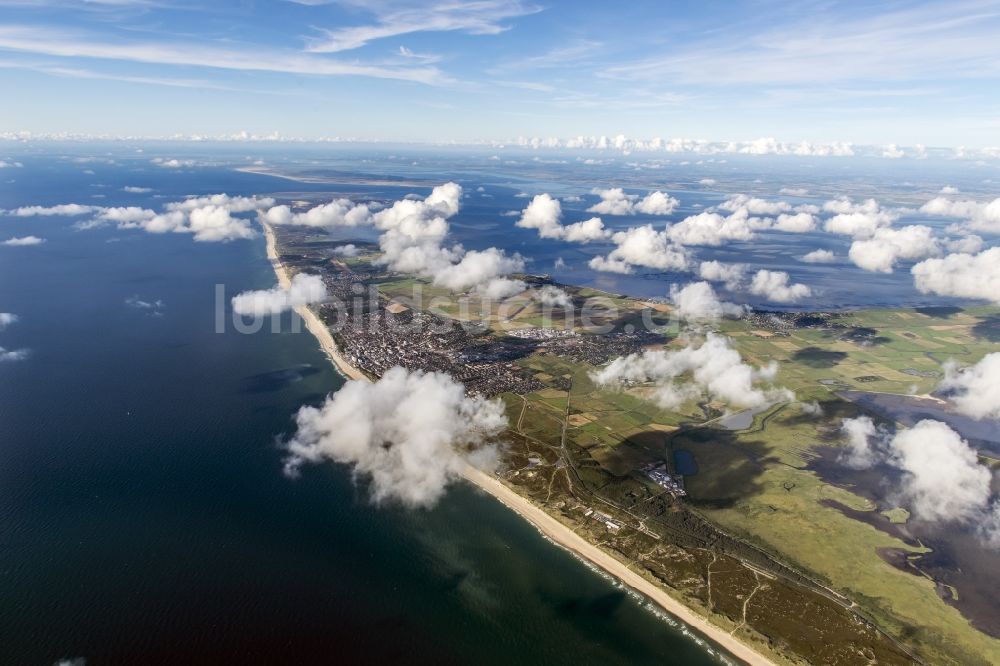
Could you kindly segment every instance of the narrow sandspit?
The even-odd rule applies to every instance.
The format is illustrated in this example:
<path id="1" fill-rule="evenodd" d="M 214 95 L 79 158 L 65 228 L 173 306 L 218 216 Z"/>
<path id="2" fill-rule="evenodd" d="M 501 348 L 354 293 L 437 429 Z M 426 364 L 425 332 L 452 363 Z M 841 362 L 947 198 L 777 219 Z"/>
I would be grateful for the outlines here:
<path id="1" fill-rule="evenodd" d="M 715 642 L 731 655 L 753 666 L 776 666 L 774 662 L 696 613 L 630 569 L 625 564 L 591 543 L 492 476 L 473 467 L 468 467 L 464 473 L 464 478 L 495 498 L 533 525 L 548 539 L 605 571 L 633 590 L 644 596 L 687 625 Z M 295 309 L 305 322 L 308 330 L 317 338 L 322 348 L 341 374 L 350 379 L 368 380 L 367 376 L 347 362 L 340 353 L 328 329 L 314 312 L 305 305 Z M 282 288 L 289 288 L 291 281 L 277 254 L 276 238 L 270 225 L 264 224 L 267 243 L 267 253 Z"/>
<path id="2" fill-rule="evenodd" d="M 491 495 L 532 524 L 548 539 L 602 569 L 633 590 L 654 602 L 670 614 L 716 643 L 733 656 L 753 666 L 775 666 L 773 661 L 699 615 L 630 569 L 625 564 L 586 540 L 566 526 L 492 476 L 478 469 L 468 467 L 464 475 L 466 479 Z"/>
<path id="3" fill-rule="evenodd" d="M 327 326 L 320 320 L 319 316 L 308 307 L 303 305 L 295 307 L 295 312 L 303 319 L 307 328 L 319 342 L 321 347 L 340 373 L 347 379 L 368 379 L 363 373 L 348 363 L 341 354 Z M 277 276 L 280 286 L 284 289 L 290 288 L 291 280 L 286 269 L 279 259 L 278 255 L 275 235 L 270 225 L 264 224 L 267 256 L 271 262 Z"/>

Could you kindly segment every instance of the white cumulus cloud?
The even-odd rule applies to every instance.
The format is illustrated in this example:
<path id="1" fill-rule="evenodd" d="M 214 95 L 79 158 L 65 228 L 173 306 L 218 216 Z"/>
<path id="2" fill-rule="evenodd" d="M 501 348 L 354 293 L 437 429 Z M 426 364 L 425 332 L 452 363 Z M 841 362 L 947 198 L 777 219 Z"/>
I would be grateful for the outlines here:
<path id="1" fill-rule="evenodd" d="M 847 436 L 848 450 L 841 460 L 854 468 L 867 468 L 881 461 L 903 472 L 897 486 L 893 491 L 899 500 L 908 506 L 915 518 L 931 522 L 959 522 L 973 525 L 982 540 L 991 547 L 1000 549 L 1000 503 L 991 500 L 991 471 L 979 462 L 976 451 L 945 423 L 929 419 L 921 420 L 911 428 L 901 430 L 892 435 L 875 427 L 868 417 L 844 420 L 841 431 Z"/>
<path id="2" fill-rule="evenodd" d="M 31 235 L 27 236 L 21 237 L 14 237 L 2 242 L 2 245 L 9 246 L 27 246 L 38 245 L 46 242 L 46 239 Z"/>
<path id="3" fill-rule="evenodd" d="M 812 295 L 812 291 L 807 285 L 799 283 L 789 284 L 790 277 L 787 272 L 762 269 L 757 271 L 753 277 L 749 288 L 751 293 L 764 297 L 769 301 L 780 303 L 792 303 L 797 302 Z"/>
<path id="4" fill-rule="evenodd" d="M 748 241 L 754 238 L 753 223 L 744 209 L 728 216 L 724 216 L 716 212 L 705 211 L 699 214 L 690 216 L 679 222 L 667 227 L 667 235 L 672 242 L 681 245 L 710 246 L 719 246 L 729 241 Z"/>
<path id="5" fill-rule="evenodd" d="M 394 367 L 375 383 L 362 380 L 349 381 L 319 407 L 302 407 L 296 416 L 297 432 L 287 443 L 286 471 L 294 475 L 304 463 L 316 463 L 326 460 L 351 465 L 355 476 L 370 481 L 370 491 L 374 502 L 396 501 L 411 507 L 427 507 L 439 500 L 450 483 L 459 478 L 468 464 L 488 469 L 496 465 L 497 448 L 488 441 L 507 426 L 501 401 L 466 395 L 462 385 L 443 373 L 427 373 Z"/>
<path id="6" fill-rule="evenodd" d="M 995 247 L 976 254 L 956 253 L 939 258 L 925 259 L 911 268 L 916 288 L 922 293 L 927 293 L 964 298 L 989 300 L 1000 305 L 1000 247 Z"/>
<path id="7" fill-rule="evenodd" d="M 740 288 L 745 276 L 748 267 L 744 264 L 728 264 L 715 260 L 710 261 L 702 261 L 699 266 L 699 276 L 704 280 L 715 282 L 723 282 L 729 291 L 734 291 Z"/>
<path id="8" fill-rule="evenodd" d="M 977 231 L 990 234 L 1000 234 L 1000 197 L 988 202 L 982 203 L 971 200 L 956 200 L 945 197 L 936 197 L 923 205 L 919 210 L 926 214 L 946 217 L 961 218 L 965 220 L 960 226 L 965 231 Z"/>
<path id="9" fill-rule="evenodd" d="M 831 251 L 823 249 L 816 249 L 800 257 L 800 260 L 806 263 L 813 263 L 817 264 L 834 263 L 837 261 L 836 255 Z"/>
<path id="10" fill-rule="evenodd" d="M 614 233 L 611 238 L 617 247 L 605 257 L 596 256 L 588 264 L 594 270 L 609 272 L 630 273 L 633 266 L 637 266 L 667 271 L 683 271 L 689 269 L 689 257 L 684 248 L 674 245 L 667 236 L 666 232 L 657 232 L 650 224 Z"/>
<path id="11" fill-rule="evenodd" d="M 361 204 L 356 205 L 347 199 L 338 199 L 328 203 L 319 205 L 299 213 L 293 213 L 288 205 L 273 206 L 261 214 L 262 219 L 268 223 L 278 225 L 294 225 L 329 228 L 338 227 L 354 227 L 371 223 L 371 214 L 368 206 Z"/>
<path id="12" fill-rule="evenodd" d="M 849 251 L 849 257 L 855 265 L 867 271 L 874 272 L 891 273 L 897 261 L 904 259 L 918 259 L 940 253 L 940 244 L 934 236 L 931 228 L 924 225 L 908 225 L 897 228 L 877 228 L 869 239 L 853 241 Z"/>
<path id="13" fill-rule="evenodd" d="M 639 213 L 650 215 L 671 215 L 679 204 L 677 199 L 661 191 L 651 192 L 641 199 L 636 195 L 625 193 L 622 188 L 611 188 L 607 189 L 595 189 L 591 192 L 598 195 L 601 200 L 586 210 L 590 212 L 618 216 L 633 215 Z"/>
<path id="14" fill-rule="evenodd" d="M 33 206 L 21 207 L 7 212 L 12 216 L 23 217 L 46 216 L 77 216 L 91 213 L 100 209 L 94 206 L 71 203 L 52 206 Z"/>
<path id="15" fill-rule="evenodd" d="M 785 213 L 779 214 L 773 226 L 775 230 L 791 233 L 806 233 L 814 231 L 817 225 L 815 216 L 807 212 L 799 212 L 793 214 Z"/>
<path id="16" fill-rule="evenodd" d="M 654 382 L 653 399 L 665 409 L 675 408 L 690 400 L 708 397 L 738 408 L 757 407 L 771 401 L 792 399 L 790 392 L 770 386 L 777 371 L 776 363 L 760 369 L 744 363 L 738 351 L 733 348 L 726 337 L 710 332 L 702 344 L 697 345 L 693 342 L 684 348 L 676 350 L 652 350 L 617 358 L 605 367 L 592 373 L 592 380 L 601 385 L 618 385 L 623 383 Z M 675 380 L 686 375 L 686 380 L 680 383 Z"/>
<path id="17" fill-rule="evenodd" d="M 720 300 L 711 285 L 707 282 L 694 282 L 681 287 L 675 284 L 671 286 L 670 297 L 675 309 L 675 313 L 681 318 L 693 322 L 716 322 L 724 316 L 738 317 L 743 315 L 746 311 L 745 306 Z"/>
<path id="18" fill-rule="evenodd" d="M 233 309 L 237 314 L 260 316 L 278 314 L 296 307 L 327 301 L 328 295 L 325 284 L 320 276 L 301 273 L 294 276 L 288 289 L 284 289 L 279 286 L 271 289 L 242 292 L 231 299 Z"/>
<path id="19" fill-rule="evenodd" d="M 551 285 L 545 285 L 540 289 L 536 290 L 534 295 L 543 305 L 568 308 L 572 307 L 572 300 L 568 293 L 562 289 Z"/>
<path id="20" fill-rule="evenodd" d="M 609 233 L 605 228 L 602 220 L 597 217 L 565 226 L 561 224 L 562 211 L 560 201 L 547 194 L 541 194 L 535 196 L 529 204 L 522 212 L 520 219 L 516 222 L 516 226 L 523 228 L 536 229 L 541 238 L 562 239 L 571 242 L 585 243 L 608 237 Z"/>
<path id="21" fill-rule="evenodd" d="M 953 393 L 949 396 L 959 411 L 977 419 L 987 418 L 1000 419 L 1000 351 L 985 355 L 977 364 L 961 368 L 954 362 L 945 363 L 945 375 L 940 387 Z"/>

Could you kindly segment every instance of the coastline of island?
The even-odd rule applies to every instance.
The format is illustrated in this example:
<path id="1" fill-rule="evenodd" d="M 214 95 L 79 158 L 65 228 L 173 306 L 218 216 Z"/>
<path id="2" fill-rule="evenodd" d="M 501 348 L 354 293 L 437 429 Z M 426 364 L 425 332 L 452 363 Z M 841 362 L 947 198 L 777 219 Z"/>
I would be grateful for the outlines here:
<path id="1" fill-rule="evenodd" d="M 342 356 L 338 347 L 329 330 L 316 313 L 304 304 L 294 308 L 295 313 L 301 317 L 310 333 L 316 338 L 325 354 L 334 365 L 338 372 L 347 379 L 369 379 L 360 370 L 354 367 Z M 267 256 L 274 270 L 281 288 L 287 290 L 291 285 L 291 279 L 278 254 L 276 237 L 270 225 L 263 223 L 266 240 L 266 250 Z"/>
<path id="2" fill-rule="evenodd" d="M 753 666 L 778 666 L 776 662 L 690 608 L 632 570 L 623 562 L 591 543 L 536 505 L 490 474 L 471 466 L 466 468 L 463 478 L 494 498 L 532 525 L 549 541 L 590 563 L 613 577 L 622 584 L 654 603 L 675 618 L 721 647 L 731 656 Z M 347 379 L 371 381 L 368 377 L 344 358 L 325 324 L 307 305 L 294 308 L 338 372 Z M 270 225 L 262 223 L 265 232 L 267 256 L 283 289 L 290 288 L 291 279 L 278 254 L 276 237 Z"/>

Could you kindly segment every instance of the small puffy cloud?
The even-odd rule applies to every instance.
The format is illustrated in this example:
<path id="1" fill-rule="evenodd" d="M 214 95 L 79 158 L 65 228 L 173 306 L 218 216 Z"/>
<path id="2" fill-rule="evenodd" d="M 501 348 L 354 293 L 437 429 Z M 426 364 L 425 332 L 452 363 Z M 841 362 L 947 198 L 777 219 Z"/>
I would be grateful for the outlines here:
<path id="1" fill-rule="evenodd" d="M 787 202 L 781 201 L 771 201 L 743 194 L 739 194 L 732 197 L 718 206 L 719 209 L 726 210 L 734 213 L 744 211 L 749 215 L 776 215 L 790 211 L 791 207 Z"/>
<path id="2" fill-rule="evenodd" d="M 569 242 L 574 242 L 585 243 L 606 238 L 610 236 L 610 232 L 605 228 L 602 220 L 598 216 L 585 220 L 561 227 L 562 238 Z"/>
<path id="3" fill-rule="evenodd" d="M 776 230 L 791 233 L 806 233 L 814 231 L 817 225 L 815 216 L 807 212 L 799 212 L 793 214 L 783 213 L 778 216 L 772 228 Z"/>
<path id="4" fill-rule="evenodd" d="M 328 296 L 325 284 L 320 276 L 300 273 L 294 276 L 288 289 L 279 286 L 271 289 L 242 292 L 231 299 L 234 312 L 241 315 L 261 316 L 278 314 L 297 307 L 326 301 Z"/>
<path id="5" fill-rule="evenodd" d="M 868 213 L 877 213 L 880 209 L 878 202 L 870 198 L 860 203 L 856 203 L 846 197 L 841 196 L 835 199 L 827 201 L 823 204 L 822 209 L 826 212 L 837 214 L 843 214 L 859 212 Z"/>
<path id="6" fill-rule="evenodd" d="M 945 186 L 940 189 L 939 193 L 945 195 L 954 195 L 960 193 L 959 188 L 952 186 Z"/>
<path id="7" fill-rule="evenodd" d="M 445 287 L 452 291 L 460 292 L 479 285 L 485 285 L 495 279 L 510 273 L 524 271 L 524 259 L 519 255 L 507 256 L 505 252 L 494 247 L 481 251 L 469 251 L 456 263 L 448 266 L 437 272 L 433 278 L 434 285 Z M 521 288 L 517 291 L 524 291 L 523 282 Z M 494 284 L 494 289 L 500 288 Z"/>
<path id="8" fill-rule="evenodd" d="M 950 392 L 950 398 L 960 412 L 977 419 L 989 418 L 1000 419 L 1000 352 L 994 352 L 985 356 L 977 363 L 971 366 L 959 367 L 954 361 L 944 365 L 945 375 L 939 387 Z"/>
<path id="9" fill-rule="evenodd" d="M 874 214 L 857 212 L 840 214 L 836 215 L 825 222 L 824 227 L 827 232 L 832 233 L 852 236 L 858 238 L 870 238 L 878 228 L 890 226 L 893 220 L 891 216 L 881 213 Z"/>
<path id="10" fill-rule="evenodd" d="M 978 462 L 976 451 L 946 424 L 932 420 L 922 420 L 911 428 L 898 432 L 890 442 L 891 463 L 907 475 L 902 483 L 902 495 L 908 500 L 917 516 L 927 521 L 962 521 L 974 519 L 985 511 L 990 497 L 991 472 Z"/>
<path id="11" fill-rule="evenodd" d="M 602 219 L 595 217 L 583 221 L 564 226 L 560 221 L 562 214 L 560 201 L 547 194 L 541 194 L 534 197 L 527 207 L 522 211 L 520 219 L 516 222 L 516 226 L 523 228 L 536 229 L 541 238 L 561 239 L 571 242 L 586 243 L 595 240 L 606 238 L 611 234 L 605 229 Z"/>
<path id="12" fill-rule="evenodd" d="M 976 525 L 980 538 L 990 547 L 1000 547 L 1000 505 L 995 501 L 991 504 L 991 471 L 979 463 L 976 451 L 945 423 L 927 419 L 919 421 L 911 428 L 899 431 L 892 435 L 875 427 L 867 416 L 844 421 L 842 429 L 848 440 L 848 450 L 842 461 L 856 468 L 866 468 L 878 463 L 887 464 L 903 472 L 898 485 L 894 491 L 900 500 L 909 506 L 915 518 L 931 522 L 956 522 Z"/>
<path id="13" fill-rule="evenodd" d="M 954 217 L 959 218 L 966 217 L 971 218 L 979 212 L 984 205 L 972 200 L 957 200 L 942 196 L 933 198 L 922 205 L 919 211 L 925 214 L 947 217 Z"/>
<path id="14" fill-rule="evenodd" d="M 946 197 L 936 197 L 923 205 L 919 210 L 925 214 L 966 219 L 960 227 L 966 231 L 977 231 L 992 234 L 1000 234 L 1000 197 L 986 203 L 981 203 L 971 200 L 953 200 Z"/>
<path id="15" fill-rule="evenodd" d="M 177 159 L 173 158 L 169 159 L 161 158 L 153 158 L 150 163 L 163 168 L 177 169 L 178 168 L 192 167 L 197 165 L 197 161 L 186 159 Z"/>
<path id="16" fill-rule="evenodd" d="M 76 216 L 88 214 L 101 209 L 98 207 L 73 203 L 46 207 L 44 206 L 32 206 L 22 207 L 9 211 L 8 214 L 19 217 L 50 216 Z"/>
<path id="17" fill-rule="evenodd" d="M 843 420 L 841 430 L 847 442 L 847 450 L 839 458 L 840 462 L 855 469 L 864 469 L 869 468 L 876 462 L 877 454 L 871 443 L 877 432 L 876 427 L 872 419 L 866 416 Z"/>
<path id="18" fill-rule="evenodd" d="M 506 278 L 496 277 L 475 285 L 475 290 L 482 298 L 490 300 L 502 300 L 514 295 L 521 293 L 527 289 L 527 285 L 524 281 Z"/>
<path id="19" fill-rule="evenodd" d="M 441 245 L 449 231 L 448 219 L 459 211 L 462 189 L 457 183 L 450 182 L 434 188 L 426 198 L 405 198 L 373 215 L 373 222 L 376 228 L 383 232 L 379 238 L 379 243 L 382 254 L 378 261 L 394 271 L 431 277 L 444 270 L 462 258 L 463 251 L 460 246 L 446 248 Z"/>
<path id="20" fill-rule="evenodd" d="M 269 197 L 245 196 L 231 196 L 224 193 L 198 197 L 191 197 L 178 202 L 171 202 L 166 205 L 167 211 L 185 211 L 190 212 L 200 208 L 210 207 L 224 208 L 232 213 L 248 212 L 267 208 L 274 205 L 274 199 Z"/>
<path id="21" fill-rule="evenodd" d="M 824 228 L 827 232 L 851 236 L 857 239 L 863 239 L 872 237 L 877 229 L 890 226 L 899 218 L 899 214 L 896 210 L 883 209 L 875 199 L 868 199 L 857 204 L 844 196 L 836 199 L 825 202 L 821 209 L 827 212 L 835 214 L 824 223 Z"/>
<path id="22" fill-rule="evenodd" d="M 147 187 L 131 186 L 126 186 L 121 189 L 126 193 L 139 194 L 149 193 L 153 191 L 152 188 Z"/>
<path id="23" fill-rule="evenodd" d="M 843 197 L 825 202 L 822 210 L 836 214 L 825 222 L 824 228 L 827 232 L 851 236 L 857 238 L 867 238 L 872 236 L 876 229 L 890 226 L 899 218 L 898 213 L 884 209 L 873 199 L 868 199 L 860 203 L 855 203 L 848 199 Z"/>
<path id="24" fill-rule="evenodd" d="M 655 383 L 653 398 L 662 407 L 668 409 L 676 408 L 688 401 L 708 397 L 738 408 L 757 407 L 774 400 L 791 399 L 789 391 L 769 387 L 778 369 L 775 364 L 762 368 L 755 368 L 743 362 L 739 352 L 732 347 L 728 338 L 710 332 L 702 344 L 691 343 L 684 348 L 675 350 L 652 350 L 617 358 L 605 367 L 590 375 L 599 386 L 651 381 Z M 686 375 L 686 381 L 679 383 L 675 380 Z"/>
<path id="25" fill-rule="evenodd" d="M 15 314 L 11 313 L 4 312 L 0 312 L 0 330 L 4 329 L 10 325 L 15 323 L 19 321 L 19 316 Z"/>
<path id="26" fill-rule="evenodd" d="M 1000 305 L 1000 247 L 995 247 L 976 254 L 956 253 L 947 255 L 941 258 L 933 258 L 922 261 L 911 268 L 916 288 L 922 293 L 927 293 L 964 298 L 989 300 Z"/>
<path id="27" fill-rule="evenodd" d="M 600 214 L 620 216 L 629 215 L 633 214 L 633 204 L 638 195 L 626 194 L 622 188 L 611 188 L 603 190 L 597 188 L 591 192 L 597 194 L 601 200 L 596 204 L 587 209 L 587 211 Z"/>
<path id="28" fill-rule="evenodd" d="M 696 282 L 688 284 L 681 288 L 676 284 L 671 286 L 670 297 L 676 313 L 680 318 L 694 322 L 716 322 L 724 316 L 741 317 L 746 311 L 745 306 L 720 300 L 711 285 L 707 282 Z"/>
<path id="29" fill-rule="evenodd" d="M 272 206 L 275 202 L 271 198 L 232 196 L 223 193 L 209 196 L 193 197 L 166 204 L 164 212 L 158 213 L 153 210 L 134 206 L 102 208 L 93 220 L 77 225 L 80 229 L 88 229 L 112 223 L 123 229 L 142 229 L 150 233 L 190 233 L 197 242 L 227 242 L 233 240 L 252 238 L 256 236 L 249 220 L 234 216 L 234 213 L 244 213 Z"/>
<path id="30" fill-rule="evenodd" d="M 106 222 L 115 224 L 122 228 L 135 228 L 141 226 L 141 223 L 149 220 L 156 216 L 156 211 L 135 206 L 129 206 L 127 207 L 113 207 L 103 209 L 93 222 L 87 223 L 80 225 L 83 228 L 89 228 L 100 225 Z"/>
<path id="31" fill-rule="evenodd" d="M 690 216 L 679 222 L 667 227 L 667 234 L 670 240 L 678 245 L 713 246 L 719 246 L 729 241 L 747 241 L 754 238 L 754 230 L 745 212 L 738 212 L 727 216 L 723 216 L 716 212 L 706 212 Z"/>
<path id="32" fill-rule="evenodd" d="M 984 242 L 980 236 L 976 235 L 966 235 L 961 237 L 949 240 L 945 242 L 945 247 L 948 252 L 973 254 L 978 253 L 982 249 Z"/>
<path id="33" fill-rule="evenodd" d="M 340 257 L 349 258 L 358 256 L 360 254 L 360 250 L 353 244 L 346 244 L 337 247 L 332 250 L 333 254 Z"/>
<path id="34" fill-rule="evenodd" d="M 498 448 L 489 442 L 507 426 L 501 401 L 466 395 L 462 384 L 443 373 L 411 371 L 395 366 L 375 383 L 362 380 L 349 381 L 319 407 L 302 407 L 296 416 L 297 432 L 287 443 L 286 473 L 294 475 L 303 464 L 327 460 L 352 466 L 354 476 L 370 481 L 370 490 L 374 502 L 398 502 L 411 507 L 430 507 L 440 499 L 449 484 L 459 478 L 468 465 L 485 468 L 495 467 Z"/>
<path id="35" fill-rule="evenodd" d="M 356 205 L 347 199 L 337 199 L 329 203 L 316 206 L 299 213 L 293 213 L 288 205 L 275 206 L 262 213 L 261 218 L 267 223 L 277 225 L 295 225 L 327 228 L 342 227 L 354 227 L 371 223 L 371 212 L 367 205 L 360 204 Z"/>
<path id="36" fill-rule="evenodd" d="M 609 257 L 599 256 L 595 256 L 588 262 L 588 266 L 593 270 L 600 272 L 616 273 L 623 274 L 629 274 L 633 272 L 633 268 L 631 264 L 621 259 L 613 259 Z"/>
<path id="37" fill-rule="evenodd" d="M 704 280 L 715 282 L 723 282 L 729 291 L 734 291 L 740 287 L 744 279 L 747 268 L 746 264 L 728 264 L 714 260 L 701 262 L 699 266 L 699 276 Z"/>
<path id="38" fill-rule="evenodd" d="M 520 218 L 515 224 L 520 228 L 536 229 L 542 238 L 560 238 L 562 234 L 562 227 L 560 221 L 562 214 L 560 201 L 545 193 L 535 196 L 523 211 Z"/>
<path id="39" fill-rule="evenodd" d="M 29 246 L 38 245 L 46 242 L 46 239 L 31 235 L 27 236 L 21 237 L 14 237 L 2 242 L 2 245 L 9 246 Z"/>
<path id="40" fill-rule="evenodd" d="M 557 287 L 550 285 L 546 285 L 534 292 L 535 297 L 544 305 L 548 306 L 569 308 L 573 306 L 571 298 L 567 292 Z"/>
<path id="41" fill-rule="evenodd" d="M 874 272 L 891 273 L 897 261 L 901 259 L 917 259 L 940 253 L 940 245 L 931 228 L 923 225 L 910 225 L 898 228 L 880 228 L 875 230 L 871 238 L 853 241 L 848 256 L 855 265 L 867 271 Z"/>
<path id="42" fill-rule="evenodd" d="M 762 269 L 757 271 L 753 277 L 749 289 L 751 293 L 763 297 L 772 302 L 783 303 L 792 303 L 797 302 L 812 295 L 810 287 L 802 283 L 789 284 L 790 275 L 786 272 Z"/>
<path id="43" fill-rule="evenodd" d="M 675 198 L 667 194 L 660 191 L 655 191 L 650 193 L 635 204 L 634 209 L 636 213 L 651 215 L 668 215 L 672 214 L 680 202 Z"/>
<path id="44" fill-rule="evenodd" d="M 711 186 L 717 184 L 717 180 L 710 178 L 703 178 L 698 181 L 699 185 L 707 186 Z"/>
<path id="45" fill-rule="evenodd" d="M 588 212 L 618 216 L 633 215 L 639 213 L 650 215 L 671 215 L 679 204 L 677 199 L 661 191 L 651 192 L 641 199 L 636 195 L 626 194 L 622 188 L 612 188 L 604 190 L 595 189 L 591 192 L 600 196 L 601 201 L 587 209 Z"/>
<path id="46" fill-rule="evenodd" d="M 0 160 L 0 168 L 19 168 L 23 166 L 23 164 L 19 162 L 8 160 Z"/>
<path id="47" fill-rule="evenodd" d="M 617 247 L 605 257 L 594 257 L 588 264 L 594 270 L 609 272 L 630 273 L 633 266 L 637 266 L 667 271 L 681 271 L 689 269 L 689 258 L 684 248 L 673 245 L 665 232 L 657 232 L 650 224 L 615 233 L 610 237 Z"/>
<path id="48" fill-rule="evenodd" d="M 163 215 L 153 219 L 146 227 L 146 231 L 157 232 L 166 232 L 192 233 L 195 241 L 204 242 L 217 242 L 252 238 L 257 234 L 250 228 L 248 220 L 234 217 L 227 208 L 218 206 L 205 206 L 190 211 L 187 217 L 186 223 L 170 214 Z M 157 220 L 163 220 L 164 224 L 160 226 L 156 224 Z"/>
<path id="49" fill-rule="evenodd" d="M 796 197 L 803 197 L 808 195 L 809 193 L 808 189 L 804 188 L 782 187 L 779 191 L 780 194 Z"/>
<path id="50" fill-rule="evenodd" d="M 898 159 L 905 156 L 905 152 L 894 144 L 888 144 L 883 147 L 881 155 L 883 158 L 894 159 Z"/>
<path id="51" fill-rule="evenodd" d="M 816 249 L 800 257 L 800 260 L 806 263 L 822 264 L 833 263 L 837 261 L 836 255 L 831 251 L 823 249 Z"/>

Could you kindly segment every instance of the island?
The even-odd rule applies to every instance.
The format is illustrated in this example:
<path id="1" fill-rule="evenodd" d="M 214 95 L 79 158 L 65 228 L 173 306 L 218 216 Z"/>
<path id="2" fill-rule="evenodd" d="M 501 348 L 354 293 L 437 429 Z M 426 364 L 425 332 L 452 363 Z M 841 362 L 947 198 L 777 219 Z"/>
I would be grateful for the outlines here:
<path id="1" fill-rule="evenodd" d="M 711 401 L 690 400 L 672 410 L 659 407 L 641 381 L 618 389 L 596 384 L 592 373 L 614 358 L 648 349 L 682 346 L 667 301 L 638 299 L 555 283 L 546 275 L 516 276 L 537 289 L 554 286 L 570 298 L 543 318 L 540 303 L 527 292 L 490 303 L 473 293 L 455 294 L 417 278 L 389 273 L 376 262 L 378 247 L 358 239 L 350 256 L 334 250 L 346 244 L 312 228 L 265 225 L 268 252 L 282 287 L 297 273 L 319 274 L 334 298 L 356 305 L 336 312 L 328 305 L 298 306 L 297 311 L 345 378 L 375 380 L 393 366 L 449 373 L 472 393 L 502 399 L 508 417 L 501 470 L 492 475 L 470 468 L 465 477 L 531 522 L 548 538 L 604 570 L 748 664 L 996 663 L 1000 651 L 1000 602 L 981 581 L 998 579 L 996 558 L 983 557 L 969 536 L 937 534 L 909 524 L 907 512 L 880 490 L 880 470 L 852 471 L 837 462 L 843 451 L 840 421 L 861 415 L 901 425 L 932 407 L 948 417 L 947 404 L 932 396 L 946 360 L 975 363 L 1000 342 L 1000 311 L 989 307 L 861 310 L 848 312 L 749 312 L 713 323 L 747 361 L 759 366 L 779 362 L 776 381 L 797 397 L 734 413 Z M 1000 466 L 1000 443 L 986 436 L 966 435 L 987 465 Z M 581 316 L 577 306 L 590 298 L 609 304 Z"/>

